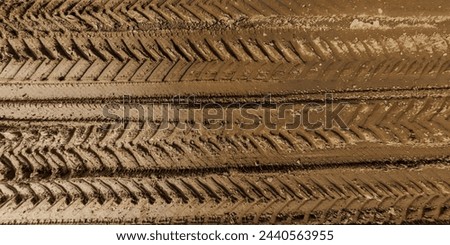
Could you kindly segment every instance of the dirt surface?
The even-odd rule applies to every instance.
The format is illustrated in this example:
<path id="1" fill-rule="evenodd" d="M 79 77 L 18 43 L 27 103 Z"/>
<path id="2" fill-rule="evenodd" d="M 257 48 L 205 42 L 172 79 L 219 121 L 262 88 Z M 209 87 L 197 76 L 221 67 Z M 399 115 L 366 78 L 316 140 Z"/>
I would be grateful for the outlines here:
<path id="1" fill-rule="evenodd" d="M 239 224 L 450 224 L 450 2 L 446 0 L 392 0 L 388 1 L 338 0 L 223 0 L 218 1 L 188 0 L 155 1 L 151 0 L 33 0 L 29 1 L 7 0 L 0 4 L 0 224 L 68 223 Z"/>

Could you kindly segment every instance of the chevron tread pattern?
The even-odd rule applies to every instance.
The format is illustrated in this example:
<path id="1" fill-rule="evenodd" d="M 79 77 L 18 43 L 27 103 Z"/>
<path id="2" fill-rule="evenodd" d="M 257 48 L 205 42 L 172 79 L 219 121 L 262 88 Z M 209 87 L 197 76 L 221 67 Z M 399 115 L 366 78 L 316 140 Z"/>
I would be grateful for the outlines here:
<path id="1" fill-rule="evenodd" d="M 300 163 L 305 164 L 317 164 L 316 155 L 320 158 L 319 162 L 326 163 L 322 156 L 334 156 L 332 163 L 345 162 L 354 157 L 356 148 L 362 154 L 357 161 L 364 162 L 388 160 L 393 157 L 391 150 L 396 147 L 405 147 L 412 150 L 418 147 L 425 147 L 421 154 L 437 158 L 448 157 L 448 149 L 450 141 L 450 106 L 448 97 L 387 100 L 375 100 L 358 103 L 347 101 L 336 101 L 328 108 L 341 109 L 338 114 L 345 124 L 342 128 L 334 122 L 333 127 L 328 128 L 324 119 L 327 113 L 324 109 L 320 115 L 311 115 L 310 120 L 321 123 L 320 127 L 308 129 L 298 116 L 307 105 L 302 103 L 292 104 L 291 110 L 299 113 L 285 113 L 278 106 L 278 110 L 272 109 L 272 123 L 277 127 L 269 128 L 264 122 L 268 109 L 261 108 L 252 112 L 262 120 L 255 124 L 241 125 L 247 119 L 241 114 L 231 109 L 223 111 L 224 115 L 234 114 L 234 119 L 226 118 L 212 126 L 207 120 L 200 123 L 193 124 L 187 116 L 191 114 L 200 119 L 199 110 L 189 109 L 181 113 L 181 117 L 166 119 L 166 121 L 156 118 L 152 121 L 99 122 L 78 118 L 79 123 L 61 121 L 64 117 L 53 122 L 43 121 L 39 122 L 27 121 L 20 123 L 2 123 L 0 131 L 0 162 L 2 179 L 13 179 L 71 177 L 90 175 L 136 174 L 154 173 L 160 171 L 177 171 L 193 169 L 210 169 L 228 167 L 251 167 L 256 165 L 272 165 Z M 383 153 L 376 153 L 377 149 L 367 150 L 368 144 L 373 148 L 387 146 Z M 90 110 L 101 112 L 100 108 L 92 106 Z M 62 106 L 61 110 L 73 111 Z M 113 114 L 121 115 L 118 110 Z"/>
<path id="2" fill-rule="evenodd" d="M 320 0 L 305 4 L 302 0 L 273 0 L 269 1 L 253 0 L 210 1 L 206 0 L 170 0 L 166 1 L 152 0 L 128 0 L 124 1 L 112 0 L 105 1 L 101 0 L 86 1 L 74 0 L 40 0 L 20 1 L 8 0 L 2 1 L 0 15 L 3 16 L 0 26 L 4 31 L 1 33 L 10 33 L 14 35 L 19 35 L 23 32 L 28 34 L 44 36 L 49 33 L 56 32 L 60 33 L 94 31 L 111 31 L 147 30 L 162 28 L 171 28 L 179 26 L 210 26 L 220 24 L 225 24 L 230 21 L 240 21 L 248 19 L 264 17 L 299 17 L 348 15 L 352 16 L 366 14 L 379 15 L 379 9 L 388 9 L 387 15 L 392 16 L 412 14 L 416 11 L 420 11 L 425 15 L 431 11 L 427 4 L 422 5 L 396 0 L 388 5 L 378 2 L 374 2 L 368 7 L 360 0 L 350 1 L 338 0 L 340 1 Z M 440 5 L 439 12 L 445 15 L 450 9 L 450 5 L 445 0 L 441 0 L 434 4 Z"/>
<path id="3" fill-rule="evenodd" d="M 166 224 L 175 223 L 299 223 L 307 224 L 340 223 L 401 223 L 427 220 L 448 223 L 450 219 L 449 207 L 450 203 L 450 168 L 446 165 L 435 165 L 407 171 L 396 169 L 388 171 L 372 169 L 363 169 L 355 176 L 352 169 L 340 169 L 338 175 L 334 169 L 305 172 L 277 173 L 232 173 L 226 176 L 213 174 L 193 177 L 169 177 L 160 179 L 144 178 L 109 178 L 57 179 L 49 181 L 33 181 L 0 183 L 0 223 L 77 223 L 87 219 L 93 223 L 120 223 L 125 222 Z M 95 211 L 100 209 L 102 217 L 97 216 Z"/>
<path id="4" fill-rule="evenodd" d="M 0 40 L 0 46 L 5 48 L 0 65 L 0 80 L 7 84 L 34 81 L 47 83 L 108 81 L 113 82 L 164 82 L 249 80 L 272 81 L 285 81 L 298 80 L 316 82 L 375 82 L 382 83 L 387 80 L 411 79 L 424 83 L 429 79 L 438 80 L 448 80 L 450 72 L 449 43 L 450 37 L 443 33 L 434 33 L 429 35 L 425 33 L 403 34 L 399 36 L 367 35 L 366 33 L 350 32 L 346 38 L 337 38 L 334 32 L 316 34 L 294 29 L 285 29 L 266 32 L 275 32 L 265 37 L 259 36 L 257 30 L 247 30 L 193 33 L 184 32 L 176 33 L 162 33 L 163 37 L 155 37 L 147 33 L 127 34 L 96 34 L 39 38 L 12 39 Z M 400 52 L 402 59 L 398 59 Z"/>

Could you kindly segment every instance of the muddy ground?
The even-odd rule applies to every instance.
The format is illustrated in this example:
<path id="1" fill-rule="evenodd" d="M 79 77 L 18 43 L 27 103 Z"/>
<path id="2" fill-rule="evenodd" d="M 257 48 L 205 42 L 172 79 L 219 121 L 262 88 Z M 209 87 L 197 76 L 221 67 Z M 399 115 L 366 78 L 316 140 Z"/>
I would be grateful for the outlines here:
<path id="1" fill-rule="evenodd" d="M 191 1 L 113 0 L 106 1 L 50 0 L 5 0 L 0 6 L 0 224 L 68 223 L 235 224 L 439 224 L 450 222 L 450 88 L 450 17 L 450 2 L 443 0 L 424 1 L 264 0 Z"/>

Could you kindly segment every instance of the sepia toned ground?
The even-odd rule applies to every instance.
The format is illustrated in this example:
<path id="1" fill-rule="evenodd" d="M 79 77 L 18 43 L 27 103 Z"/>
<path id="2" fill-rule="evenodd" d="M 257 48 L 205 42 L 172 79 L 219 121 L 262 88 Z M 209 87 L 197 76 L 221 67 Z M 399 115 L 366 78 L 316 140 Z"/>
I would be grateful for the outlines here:
<path id="1" fill-rule="evenodd" d="M 76 223 L 141 224 L 449 224 L 450 218 L 450 2 L 446 0 L 216 0 L 32 0 L 28 1 L 7 0 L 0 2 L 0 224 Z"/>

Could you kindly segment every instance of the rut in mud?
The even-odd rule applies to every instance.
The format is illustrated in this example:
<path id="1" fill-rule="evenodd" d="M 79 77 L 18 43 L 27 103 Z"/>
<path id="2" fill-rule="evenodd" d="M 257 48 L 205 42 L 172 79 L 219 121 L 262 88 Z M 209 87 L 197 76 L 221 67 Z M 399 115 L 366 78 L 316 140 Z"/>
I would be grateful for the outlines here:
<path id="1" fill-rule="evenodd" d="M 7 1 L 0 2 L 0 198 L 0 224 L 65 223 L 242 224 L 354 224 L 449 223 L 450 151 L 450 2 L 439 0 L 429 3 L 421 0 L 367 1 L 236 0 L 224 1 L 187 0 L 154 1 L 150 0 L 69 1 L 57 0 Z"/>

